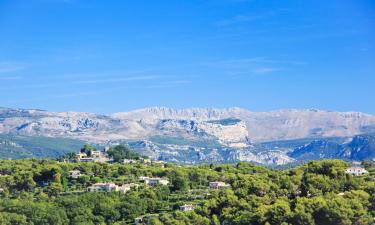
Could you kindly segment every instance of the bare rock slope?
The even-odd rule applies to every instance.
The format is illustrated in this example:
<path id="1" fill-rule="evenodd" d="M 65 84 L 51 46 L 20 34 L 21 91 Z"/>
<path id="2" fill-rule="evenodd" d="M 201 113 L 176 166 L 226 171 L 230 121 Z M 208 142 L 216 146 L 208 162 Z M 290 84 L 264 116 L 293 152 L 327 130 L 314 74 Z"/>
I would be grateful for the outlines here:
<path id="1" fill-rule="evenodd" d="M 91 113 L 69 112 L 49 112 L 41 110 L 35 110 L 0 108 L 0 134 L 55 137 L 71 138 L 96 143 L 150 143 L 151 148 L 142 148 L 139 144 L 134 147 L 155 157 L 178 161 L 192 159 L 197 161 L 208 160 L 212 161 L 233 160 L 252 161 L 269 164 L 284 164 L 294 160 L 288 156 L 288 149 L 268 148 L 267 145 L 262 145 L 262 153 L 256 150 L 257 143 L 308 138 L 351 137 L 358 134 L 375 132 L 375 116 L 357 112 L 336 112 L 316 110 L 301 110 L 293 109 L 265 112 L 254 112 L 239 108 L 215 109 L 206 108 L 176 109 L 156 107 L 126 112 L 116 113 L 112 115 L 100 115 Z"/>
<path id="2" fill-rule="evenodd" d="M 335 112 L 315 110 L 284 110 L 268 112 L 252 112 L 241 108 L 214 109 L 198 108 L 177 110 L 175 109 L 154 107 L 127 112 L 117 113 L 108 116 L 89 113 L 67 112 L 50 112 L 39 110 L 31 110 L 0 108 L 0 133 L 14 133 L 27 135 L 56 136 L 70 137 L 97 142 L 102 142 L 108 140 L 135 139 L 146 139 L 151 136 L 160 135 L 181 135 L 192 138 L 196 136 L 217 138 L 219 142 L 228 145 L 236 145 L 243 148 L 249 140 L 253 142 L 294 139 L 319 136 L 323 137 L 346 136 L 351 136 L 375 130 L 375 116 L 357 112 Z"/>

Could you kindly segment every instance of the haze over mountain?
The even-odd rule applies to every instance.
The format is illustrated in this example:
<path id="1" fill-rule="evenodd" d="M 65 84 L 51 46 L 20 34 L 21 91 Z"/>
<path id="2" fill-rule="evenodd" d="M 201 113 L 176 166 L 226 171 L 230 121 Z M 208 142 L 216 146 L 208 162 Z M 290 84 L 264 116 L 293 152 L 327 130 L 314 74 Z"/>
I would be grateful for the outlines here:
<path id="1" fill-rule="evenodd" d="M 312 137 L 325 137 L 350 136 L 375 130 L 375 116 L 357 112 L 334 112 L 311 109 L 305 110 L 291 109 L 267 112 L 253 112 L 239 108 L 213 109 L 205 108 L 175 109 L 160 107 L 153 107 L 127 112 L 116 113 L 111 115 L 99 115 L 91 113 L 71 112 L 51 112 L 38 110 L 0 108 L 0 133 L 6 133 L 60 137 L 73 137 L 98 143 L 110 140 L 135 139 L 143 139 L 157 135 L 184 135 L 193 136 L 198 133 L 215 137 L 219 140 L 227 143 L 246 141 L 256 142 L 265 141 L 296 139 Z"/>
<path id="2" fill-rule="evenodd" d="M 111 115 L 103 115 L 81 112 L 51 112 L 39 110 L 0 108 L 0 134 L 7 135 L 38 136 L 56 138 L 67 138 L 90 142 L 102 145 L 118 143 L 127 143 L 137 150 L 155 158 L 176 161 L 192 162 L 201 161 L 233 161 L 237 160 L 252 161 L 269 164 L 283 164 L 292 162 L 296 159 L 302 159 L 305 151 L 300 149 L 315 139 L 323 139 L 341 137 L 340 142 L 335 142 L 338 146 L 347 138 L 364 133 L 369 133 L 375 131 L 375 116 L 358 112 L 335 112 L 310 109 L 290 109 L 267 112 L 254 112 L 239 108 L 228 108 L 224 109 L 204 108 L 176 109 L 161 107 L 152 107 L 133 111 L 116 113 Z M 344 157 L 342 152 L 334 153 L 330 152 L 322 157 Z M 311 158 L 316 158 L 313 152 Z M 302 141 L 290 141 L 290 140 L 306 140 Z M 295 153 L 290 152 L 296 149 Z"/>

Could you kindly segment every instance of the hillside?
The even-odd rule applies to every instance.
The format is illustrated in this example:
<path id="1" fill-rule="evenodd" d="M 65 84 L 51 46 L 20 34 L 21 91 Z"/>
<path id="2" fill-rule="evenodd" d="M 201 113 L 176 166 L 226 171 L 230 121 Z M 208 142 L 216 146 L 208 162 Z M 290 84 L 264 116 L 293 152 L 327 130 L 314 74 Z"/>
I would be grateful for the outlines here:
<path id="1" fill-rule="evenodd" d="M 82 147 L 84 143 L 83 141 L 72 139 L 59 138 L 43 137 L 35 137 L 15 135 L 6 135 L 0 134 L 0 159 L 9 159 L 32 158 L 55 158 L 69 152 L 75 152 Z"/>
<path id="2" fill-rule="evenodd" d="M 243 225 L 252 224 L 256 225 L 307 224 L 311 225 L 346 224 L 369 225 L 374 223 L 375 210 L 374 185 L 375 165 L 366 163 L 366 167 L 369 172 L 361 176 L 353 176 L 345 172 L 349 165 L 342 161 L 334 160 L 316 161 L 286 170 L 274 170 L 248 163 L 240 163 L 229 165 L 215 165 L 185 166 L 166 163 L 157 163 L 147 164 L 140 161 L 133 164 L 116 163 L 112 164 L 94 163 L 61 163 L 50 160 L 8 160 L 0 162 L 0 225 L 13 225 L 46 224 L 51 225 L 74 224 L 133 224 L 137 221 L 142 224 L 159 225 L 194 224 L 205 225 L 220 224 Z M 157 183 L 145 182 L 155 180 Z"/>

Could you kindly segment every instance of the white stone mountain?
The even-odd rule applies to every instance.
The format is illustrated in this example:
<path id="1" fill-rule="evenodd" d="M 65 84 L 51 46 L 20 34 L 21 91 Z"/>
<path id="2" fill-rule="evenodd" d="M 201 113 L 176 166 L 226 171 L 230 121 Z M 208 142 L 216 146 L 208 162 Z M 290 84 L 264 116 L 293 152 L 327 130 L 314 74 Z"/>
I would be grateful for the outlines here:
<path id="1" fill-rule="evenodd" d="M 129 140 L 146 139 L 151 136 L 160 135 L 183 136 L 187 138 L 202 137 L 214 137 L 223 145 L 243 147 L 250 141 L 255 142 L 278 140 L 296 139 L 317 136 L 325 137 L 344 136 L 351 136 L 362 133 L 375 130 L 375 116 L 357 112 L 335 112 L 316 110 L 299 110 L 295 109 L 266 112 L 253 112 L 239 108 L 216 109 L 200 108 L 184 109 L 180 110 L 168 108 L 155 107 L 126 112 L 116 113 L 112 115 L 99 115 L 91 113 L 67 112 L 50 112 L 39 110 L 33 110 L 0 108 L 0 133 L 10 133 L 28 135 L 35 135 L 59 137 L 69 137 L 96 142 L 101 142 L 109 140 L 120 140 L 125 139 Z"/>
<path id="2" fill-rule="evenodd" d="M 160 107 L 152 107 L 133 111 L 117 113 L 110 115 L 100 115 L 91 113 L 69 112 L 51 112 L 40 110 L 35 110 L 0 108 L 0 134 L 12 134 L 32 136 L 62 137 L 76 139 L 98 143 L 114 143 L 124 141 L 150 141 L 161 144 L 154 148 L 152 155 L 159 156 L 164 153 L 175 155 L 192 148 L 196 151 L 198 159 L 214 158 L 221 159 L 217 156 L 222 149 L 248 150 L 228 154 L 221 152 L 221 157 L 232 157 L 240 160 L 282 164 L 292 161 L 285 153 L 276 149 L 260 153 L 251 151 L 253 144 L 268 141 L 288 140 L 315 137 L 351 137 L 358 134 L 375 131 L 375 116 L 357 112 L 336 112 L 317 110 L 304 110 L 293 109 L 265 112 L 254 112 L 239 108 L 215 109 L 205 108 L 175 109 Z M 204 153 L 209 145 L 212 151 Z"/>

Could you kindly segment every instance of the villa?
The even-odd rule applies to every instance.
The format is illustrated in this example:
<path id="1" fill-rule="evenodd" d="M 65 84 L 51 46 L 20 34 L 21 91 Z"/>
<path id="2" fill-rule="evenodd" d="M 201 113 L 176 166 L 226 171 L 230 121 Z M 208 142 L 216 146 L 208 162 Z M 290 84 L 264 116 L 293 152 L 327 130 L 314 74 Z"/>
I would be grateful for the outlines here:
<path id="1" fill-rule="evenodd" d="M 116 184 L 112 183 L 97 183 L 87 188 L 88 193 L 89 192 L 113 192 L 118 190 L 118 186 Z"/>
<path id="2" fill-rule="evenodd" d="M 85 153 L 82 152 L 77 154 L 77 160 L 81 162 L 108 162 L 112 161 L 108 156 L 106 149 L 102 150 L 104 151 L 92 151 L 90 156 L 89 156 Z"/>
<path id="3" fill-rule="evenodd" d="M 145 178 L 144 181 L 146 185 L 154 186 L 159 184 L 162 185 L 168 185 L 169 183 L 170 182 L 166 179 L 162 178 Z"/>
<path id="4" fill-rule="evenodd" d="M 367 173 L 369 172 L 365 169 L 361 167 L 357 166 L 351 166 L 353 167 L 349 167 L 346 171 L 347 174 L 350 174 L 356 176 L 360 176 L 366 173 Z"/>
<path id="5" fill-rule="evenodd" d="M 138 185 L 133 183 L 130 184 L 126 184 L 119 186 L 113 183 L 97 183 L 87 188 L 87 192 L 117 192 L 126 193 L 126 192 L 131 190 L 131 188 L 136 187 L 138 187 Z"/>
<path id="6" fill-rule="evenodd" d="M 210 182 L 209 185 L 210 188 L 213 189 L 218 189 L 226 187 L 228 187 L 231 185 L 224 183 L 226 182 L 217 181 L 213 181 L 215 182 Z"/>

